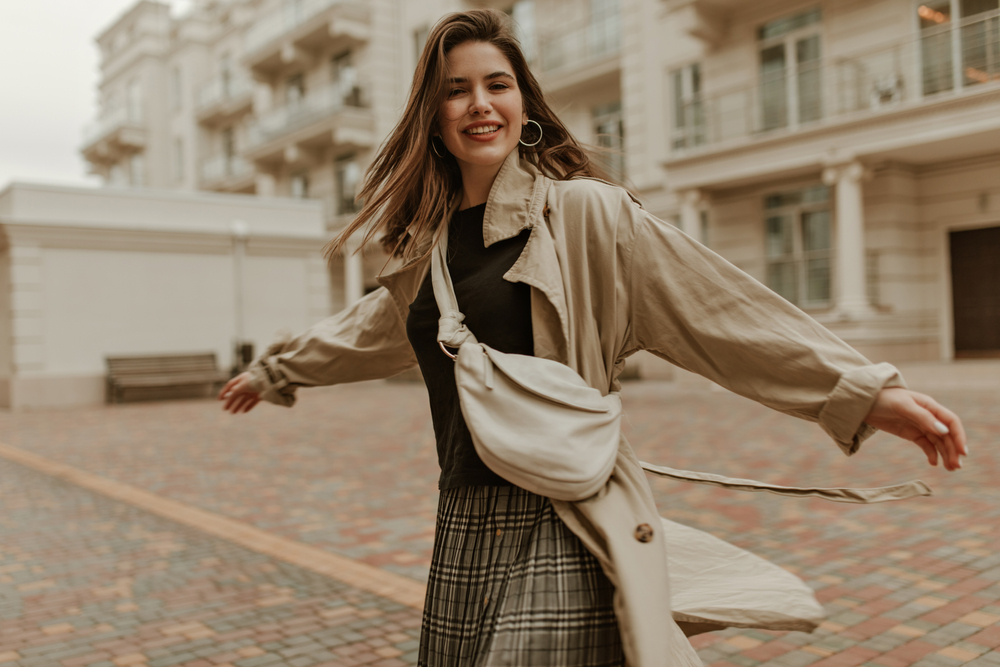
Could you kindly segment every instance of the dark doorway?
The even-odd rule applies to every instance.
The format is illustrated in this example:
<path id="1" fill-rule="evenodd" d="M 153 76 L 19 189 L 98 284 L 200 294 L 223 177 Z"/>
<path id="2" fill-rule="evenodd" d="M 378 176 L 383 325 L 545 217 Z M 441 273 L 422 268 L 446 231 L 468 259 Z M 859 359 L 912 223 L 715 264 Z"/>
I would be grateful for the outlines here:
<path id="1" fill-rule="evenodd" d="M 1000 227 L 950 232 L 950 246 L 955 355 L 958 358 L 987 357 L 1000 357 Z"/>

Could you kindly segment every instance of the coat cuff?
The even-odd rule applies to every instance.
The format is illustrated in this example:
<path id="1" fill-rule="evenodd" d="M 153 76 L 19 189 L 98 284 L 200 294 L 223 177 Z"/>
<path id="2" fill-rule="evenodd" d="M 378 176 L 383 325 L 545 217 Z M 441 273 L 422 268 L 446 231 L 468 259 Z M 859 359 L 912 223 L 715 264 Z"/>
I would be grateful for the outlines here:
<path id="1" fill-rule="evenodd" d="M 878 430 L 863 421 L 871 409 L 880 390 L 884 388 L 897 387 L 905 388 L 905 383 L 897 368 L 887 363 L 880 363 L 856 368 L 843 373 L 830 395 L 819 415 L 819 424 L 831 436 L 846 455 L 850 456 L 857 452 L 862 442 Z"/>
<path id="2" fill-rule="evenodd" d="M 295 402 L 295 386 L 290 384 L 278 366 L 277 357 L 285 348 L 291 340 L 291 336 L 282 332 L 268 348 L 262 356 L 253 361 L 247 369 L 251 386 L 259 393 L 262 400 L 287 407 L 293 406 Z"/>

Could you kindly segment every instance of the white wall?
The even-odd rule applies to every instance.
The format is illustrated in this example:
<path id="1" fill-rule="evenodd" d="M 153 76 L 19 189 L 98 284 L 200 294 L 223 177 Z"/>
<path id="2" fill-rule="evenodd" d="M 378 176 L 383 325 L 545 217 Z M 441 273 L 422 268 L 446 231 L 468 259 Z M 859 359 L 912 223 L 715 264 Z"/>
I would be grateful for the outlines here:
<path id="1" fill-rule="evenodd" d="M 326 235 L 319 202 L 280 201 L 234 195 L 103 190 L 14 184 L 0 195 L 0 230 L 9 244 L 0 254 L 0 406 L 19 408 L 99 402 L 103 399 L 105 356 L 215 351 L 221 369 L 229 367 L 238 330 L 235 254 L 229 223 L 236 218 L 250 223 L 243 268 L 243 336 L 261 352 L 281 330 L 300 331 L 330 313 L 330 286 L 321 252 Z"/>

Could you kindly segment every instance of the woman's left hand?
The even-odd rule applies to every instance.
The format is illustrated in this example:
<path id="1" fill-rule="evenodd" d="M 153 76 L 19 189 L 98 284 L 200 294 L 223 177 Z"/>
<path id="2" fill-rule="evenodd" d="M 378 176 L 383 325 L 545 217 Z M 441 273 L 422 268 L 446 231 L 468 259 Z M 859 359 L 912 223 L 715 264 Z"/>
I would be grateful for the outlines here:
<path id="1" fill-rule="evenodd" d="M 936 466 L 939 455 L 946 470 L 953 471 L 961 468 L 960 456 L 968 456 L 968 450 L 963 427 L 960 418 L 928 396 L 900 388 L 888 388 L 880 391 L 875 403 L 864 421 L 874 427 L 915 443 L 924 451 L 930 465 Z"/>

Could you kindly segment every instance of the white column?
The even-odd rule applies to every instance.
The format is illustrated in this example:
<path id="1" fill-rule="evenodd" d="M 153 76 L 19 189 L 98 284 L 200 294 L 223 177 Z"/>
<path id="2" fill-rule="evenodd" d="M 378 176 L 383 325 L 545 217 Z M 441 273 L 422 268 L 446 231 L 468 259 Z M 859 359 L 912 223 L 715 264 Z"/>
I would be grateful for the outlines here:
<path id="1" fill-rule="evenodd" d="M 862 179 L 866 176 L 864 166 L 857 161 L 828 168 L 822 173 L 825 184 L 835 186 L 836 220 L 835 272 L 834 277 L 836 309 L 842 319 L 860 319 L 872 313 L 867 296 Z"/>
<path id="2" fill-rule="evenodd" d="M 351 237 L 345 245 L 343 251 L 344 256 L 345 284 L 345 306 L 350 307 L 364 296 L 363 256 L 359 249 L 360 243 L 357 237 Z"/>
<path id="3" fill-rule="evenodd" d="M 680 211 L 681 225 L 681 230 L 696 241 L 703 242 L 701 235 L 701 207 L 703 199 L 701 191 L 697 190 L 688 190 L 680 193 L 681 207 Z"/>

